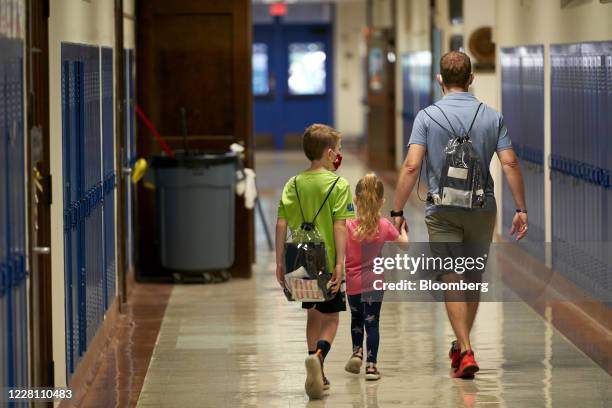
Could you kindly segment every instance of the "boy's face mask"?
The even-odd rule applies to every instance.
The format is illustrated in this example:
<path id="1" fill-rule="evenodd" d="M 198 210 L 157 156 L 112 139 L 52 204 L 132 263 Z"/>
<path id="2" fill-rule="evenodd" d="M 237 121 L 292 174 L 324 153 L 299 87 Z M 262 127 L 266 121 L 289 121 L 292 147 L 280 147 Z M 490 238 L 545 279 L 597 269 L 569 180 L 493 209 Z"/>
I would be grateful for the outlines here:
<path id="1" fill-rule="evenodd" d="M 339 166 L 340 167 L 343 157 L 341 153 L 337 153 L 333 152 L 337 155 L 332 163 L 334 170 L 338 170 Z"/>

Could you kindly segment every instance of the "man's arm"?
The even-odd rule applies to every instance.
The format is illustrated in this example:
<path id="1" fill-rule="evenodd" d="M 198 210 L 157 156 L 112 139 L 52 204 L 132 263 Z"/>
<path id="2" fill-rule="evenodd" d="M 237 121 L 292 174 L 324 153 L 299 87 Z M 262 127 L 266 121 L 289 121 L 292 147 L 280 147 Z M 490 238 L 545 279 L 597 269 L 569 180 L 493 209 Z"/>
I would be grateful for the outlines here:
<path id="1" fill-rule="evenodd" d="M 334 221 L 334 237 L 336 253 L 336 263 L 334 273 L 331 281 L 330 282 L 332 286 L 332 292 L 335 293 L 339 290 L 341 285 L 343 268 L 345 256 L 347 239 L 347 235 L 346 220 L 344 219 Z"/>
<path id="2" fill-rule="evenodd" d="M 286 219 L 282 218 L 278 218 L 276 226 L 276 277 L 279 284 L 284 289 L 285 261 L 285 242 L 287 233 L 287 229 L 288 223 Z"/>
<path id="3" fill-rule="evenodd" d="M 524 187 L 524 183 L 518 160 L 513 149 L 497 150 L 497 154 L 502 166 L 503 171 L 509 185 L 510 190 L 514 199 L 517 209 L 526 209 L 526 205 Z M 510 233 L 512 235 L 516 234 L 516 240 L 522 239 L 526 233 L 528 228 L 528 218 L 526 213 L 518 212 L 514 216 Z"/>
<path id="4" fill-rule="evenodd" d="M 407 156 L 401 168 L 395 192 L 393 203 L 392 210 L 399 211 L 403 209 L 416 183 L 423 159 L 426 152 L 426 146 L 419 144 L 411 144 L 409 147 Z M 402 217 L 395 217 L 394 221 L 395 225 L 398 229 L 404 221 Z"/>

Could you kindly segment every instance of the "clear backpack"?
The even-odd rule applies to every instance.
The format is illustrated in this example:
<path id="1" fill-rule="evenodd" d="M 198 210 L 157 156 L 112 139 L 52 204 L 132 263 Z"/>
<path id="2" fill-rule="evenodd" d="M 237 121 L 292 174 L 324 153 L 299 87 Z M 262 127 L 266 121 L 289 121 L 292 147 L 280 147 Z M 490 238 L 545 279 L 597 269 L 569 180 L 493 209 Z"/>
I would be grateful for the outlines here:
<path id="1" fill-rule="evenodd" d="M 441 174 L 438 194 L 428 193 L 427 201 L 438 206 L 466 208 L 471 209 L 484 207 L 486 203 L 486 198 L 484 190 L 488 180 L 488 171 L 485 181 L 483 177 L 481 163 L 479 156 L 471 141 L 469 136 L 482 104 L 480 102 L 467 132 L 463 135 L 458 134 L 444 111 L 437 104 L 432 105 L 440 110 L 450 126 L 451 130 L 443 126 L 430 115 L 426 109 L 423 110 L 434 122 L 449 134 L 450 138 L 444 150 L 444 163 Z"/>
<path id="2" fill-rule="evenodd" d="M 307 223 L 302 209 L 297 184 L 297 175 L 294 179 L 294 186 L 303 222 L 298 229 L 291 231 L 290 239 L 285 244 L 285 294 L 290 301 L 316 302 L 322 302 L 332 299 L 334 295 L 331 290 L 330 283 L 332 276 L 332 272 L 328 264 L 326 246 L 315 224 L 317 218 L 327 201 L 338 181 L 339 176 L 328 191 L 323 202 L 312 220 Z"/>

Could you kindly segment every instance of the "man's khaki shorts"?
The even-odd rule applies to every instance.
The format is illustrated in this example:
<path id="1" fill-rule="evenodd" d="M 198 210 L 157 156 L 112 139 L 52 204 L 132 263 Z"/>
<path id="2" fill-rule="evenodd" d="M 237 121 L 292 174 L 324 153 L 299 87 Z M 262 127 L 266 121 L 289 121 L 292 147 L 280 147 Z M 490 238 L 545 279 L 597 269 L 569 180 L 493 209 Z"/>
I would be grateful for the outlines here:
<path id="1" fill-rule="evenodd" d="M 491 211 L 442 211 L 426 216 L 425 221 L 428 229 L 431 254 L 442 258 L 451 257 L 469 257 L 476 258 L 488 254 L 496 219 L 496 213 Z M 461 279 L 470 282 L 481 282 L 483 270 L 461 274 L 449 273 L 453 271 L 437 271 L 436 280 L 452 282 Z M 465 300 L 477 300 L 479 295 L 475 294 L 473 299 Z"/>
<path id="2" fill-rule="evenodd" d="M 440 211 L 425 217 L 425 221 L 428 229 L 429 237 L 429 242 L 443 242 L 484 243 L 491 243 L 496 219 L 496 213 L 492 211 L 470 211 L 459 210 L 455 211 Z"/>

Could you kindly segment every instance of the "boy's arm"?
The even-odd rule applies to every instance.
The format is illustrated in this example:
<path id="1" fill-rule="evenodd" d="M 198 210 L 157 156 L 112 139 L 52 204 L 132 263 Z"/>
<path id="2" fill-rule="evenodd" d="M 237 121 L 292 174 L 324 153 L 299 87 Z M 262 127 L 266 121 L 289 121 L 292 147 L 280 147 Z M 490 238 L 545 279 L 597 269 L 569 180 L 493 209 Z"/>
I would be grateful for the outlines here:
<path id="1" fill-rule="evenodd" d="M 281 288 L 285 288 L 284 280 L 285 270 L 285 243 L 287 232 L 287 227 L 288 223 L 286 219 L 278 217 L 276 227 L 276 277 L 279 284 Z"/>
<path id="2" fill-rule="evenodd" d="M 336 253 L 336 263 L 334 273 L 330 282 L 332 286 L 332 292 L 335 293 L 339 290 L 341 285 L 346 248 L 347 236 L 346 220 L 344 219 L 334 221 L 334 237 Z"/>

